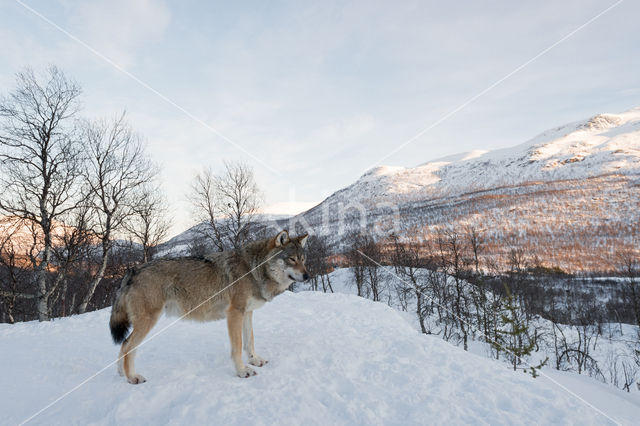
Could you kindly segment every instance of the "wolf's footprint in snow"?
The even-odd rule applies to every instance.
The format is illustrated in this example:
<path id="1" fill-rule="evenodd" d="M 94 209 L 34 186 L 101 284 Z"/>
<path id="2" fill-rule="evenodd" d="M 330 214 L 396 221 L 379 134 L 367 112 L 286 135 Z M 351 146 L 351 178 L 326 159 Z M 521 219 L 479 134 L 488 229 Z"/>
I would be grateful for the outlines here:
<path id="1" fill-rule="evenodd" d="M 259 367 L 261 367 L 268 363 L 268 361 L 258 356 L 254 356 L 249 358 L 249 363 L 252 365 Z"/>
<path id="2" fill-rule="evenodd" d="M 127 379 L 129 383 L 134 384 L 140 384 L 146 382 L 146 379 L 142 376 L 138 374 L 137 374 Z"/>
<path id="3" fill-rule="evenodd" d="M 251 376 L 255 376 L 257 373 L 251 368 L 247 366 L 246 366 L 238 371 L 237 370 L 237 375 L 242 378 L 247 378 Z"/>

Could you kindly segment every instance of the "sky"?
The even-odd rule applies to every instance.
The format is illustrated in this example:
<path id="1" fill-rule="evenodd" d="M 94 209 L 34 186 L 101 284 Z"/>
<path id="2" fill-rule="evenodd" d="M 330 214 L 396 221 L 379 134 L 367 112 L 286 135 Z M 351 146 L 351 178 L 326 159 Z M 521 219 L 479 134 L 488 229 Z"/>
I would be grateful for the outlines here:
<path id="1" fill-rule="evenodd" d="M 550 128 L 605 112 L 621 112 L 640 105 L 640 3 L 636 1 L 476 1 L 472 2 L 412 1 L 308 1 L 238 2 L 126 0 L 104 1 L 0 0 L 0 93 L 8 93 L 15 85 L 15 74 L 28 65 L 39 71 L 54 63 L 83 86 L 83 115 L 90 117 L 114 117 L 126 110 L 130 123 L 145 139 L 148 151 L 161 170 L 160 179 L 173 213 L 172 236 L 193 225 L 187 194 L 195 174 L 207 166 L 220 171 L 224 161 L 241 161 L 251 165 L 270 211 L 309 207 L 353 182 L 367 170 L 380 164 L 412 167 L 434 159 L 466 151 L 499 149 L 519 144 Z"/>

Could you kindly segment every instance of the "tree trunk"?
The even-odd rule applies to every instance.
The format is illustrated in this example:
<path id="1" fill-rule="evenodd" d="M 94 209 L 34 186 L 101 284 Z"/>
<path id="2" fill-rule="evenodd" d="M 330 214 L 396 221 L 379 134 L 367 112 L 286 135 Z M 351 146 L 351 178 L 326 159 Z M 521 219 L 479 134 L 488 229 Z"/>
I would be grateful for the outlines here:
<path id="1" fill-rule="evenodd" d="M 101 281 L 104 275 L 107 266 L 109 249 L 103 249 L 102 261 L 99 269 L 96 275 L 89 285 L 88 291 L 80 304 L 78 308 L 78 313 L 81 314 L 85 313 L 88 305 L 97 287 Z"/>
<path id="2" fill-rule="evenodd" d="M 50 321 L 49 302 L 49 296 L 50 294 L 47 290 L 47 269 L 50 258 L 50 248 L 48 244 L 48 236 L 45 232 L 45 247 L 42 262 L 38 265 L 37 278 L 37 299 L 38 321 Z"/>
<path id="3" fill-rule="evenodd" d="M 15 306 L 16 300 L 16 296 L 12 296 L 7 304 L 7 309 L 8 321 L 11 325 L 15 323 L 15 318 L 13 314 L 13 311 Z"/>

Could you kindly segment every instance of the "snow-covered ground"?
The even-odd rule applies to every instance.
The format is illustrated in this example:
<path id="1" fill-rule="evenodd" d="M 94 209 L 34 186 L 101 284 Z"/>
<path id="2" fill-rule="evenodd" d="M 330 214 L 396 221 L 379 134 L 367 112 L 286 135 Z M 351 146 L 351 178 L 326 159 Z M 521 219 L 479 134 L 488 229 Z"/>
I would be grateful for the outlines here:
<path id="1" fill-rule="evenodd" d="M 601 334 L 596 336 L 596 327 L 588 331 L 590 342 L 588 352 L 590 357 L 597 362 L 598 371 L 584 371 L 580 375 L 576 370 L 578 365 L 561 362 L 561 371 L 556 370 L 556 361 L 552 337 L 553 322 L 538 316 L 531 325 L 537 329 L 539 337 L 539 351 L 532 354 L 524 365 L 538 365 L 548 357 L 546 365 L 542 370 L 543 374 L 552 377 L 562 383 L 567 382 L 567 386 L 579 393 L 582 388 L 581 384 L 585 379 L 587 383 L 595 381 L 605 383 L 616 388 L 609 391 L 618 396 L 625 381 L 624 368 L 634 369 L 634 351 L 636 347 L 633 343 L 638 335 L 637 327 L 629 324 L 611 323 L 600 324 Z M 416 310 L 415 299 L 410 295 L 407 301 L 408 305 L 403 310 L 394 289 L 395 285 L 401 284 L 392 267 L 382 267 L 380 273 L 380 299 L 398 311 L 417 330 L 421 330 L 415 310 Z M 356 294 L 353 272 L 350 268 L 338 268 L 329 274 L 332 290 L 337 293 Z M 569 347 L 578 347 L 580 341 L 586 339 L 585 330 L 579 335 L 577 327 L 558 323 L 558 334 L 562 333 Z M 496 354 L 491 346 L 481 340 L 471 340 L 469 344 L 469 352 L 492 359 Z M 439 335 L 438 319 L 436 315 L 424 319 L 428 329 Z M 631 395 L 624 396 L 640 405 L 640 391 L 635 383 L 631 383 L 630 390 Z M 606 395 L 598 392 L 591 395 L 585 394 L 584 398 L 596 400 Z M 305 284 L 298 288 L 302 291 L 307 290 L 310 286 Z M 480 333 L 477 329 L 474 337 L 480 339 Z M 461 340 L 457 342 L 458 346 L 462 344 Z M 455 338 L 449 342 L 456 342 Z M 562 345 L 562 336 L 559 343 Z M 627 363 L 626 367 L 621 364 Z"/>
<path id="2" fill-rule="evenodd" d="M 229 358 L 225 322 L 205 323 L 179 322 L 147 341 L 139 351 L 137 369 L 149 382 L 134 387 L 118 376 L 113 365 L 30 420 L 30 424 L 443 424 L 634 424 L 640 414 L 640 403 L 633 396 L 587 378 L 559 373 L 535 379 L 523 373 L 510 371 L 504 364 L 466 352 L 435 337 L 421 334 L 398 312 L 388 306 L 351 295 L 309 292 L 285 293 L 254 314 L 257 353 L 270 360 L 254 378 L 237 379 Z M 2 380 L 0 403 L 3 424 L 15 424 L 24 421 L 113 361 L 118 349 L 111 343 L 107 325 L 109 309 L 44 323 L 0 324 L 0 376 Z M 171 324 L 172 319 L 163 318 L 149 336 Z M 555 382 L 559 382 L 581 396 L 574 396 Z"/>

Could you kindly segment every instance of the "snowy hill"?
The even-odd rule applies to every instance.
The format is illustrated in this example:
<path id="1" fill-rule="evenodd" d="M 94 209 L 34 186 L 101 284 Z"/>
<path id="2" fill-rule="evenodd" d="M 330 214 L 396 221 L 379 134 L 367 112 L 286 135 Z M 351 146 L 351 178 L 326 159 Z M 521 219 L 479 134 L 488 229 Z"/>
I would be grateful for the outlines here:
<path id="1" fill-rule="evenodd" d="M 587 378 L 558 375 L 534 379 L 522 373 L 510 371 L 504 364 L 465 352 L 435 337 L 419 334 L 399 313 L 383 304 L 344 294 L 286 293 L 254 313 L 257 352 L 271 361 L 253 379 L 239 379 L 234 374 L 228 354 L 229 346 L 224 321 L 206 324 L 183 322 L 170 326 L 172 320 L 163 318 L 139 352 L 136 367 L 149 381 L 141 386 L 131 386 L 118 376 L 113 365 L 33 418 L 34 414 L 112 362 L 118 352 L 108 335 L 108 309 L 46 323 L 0 324 L 0 375 L 3 379 L 0 407 L 5 425 L 30 420 L 29 424 L 368 424 L 538 424 L 633 424 L 640 413 L 639 405 L 622 392 Z M 555 382 L 560 382 L 581 396 L 573 395 Z M 152 338 L 155 333 L 169 326 L 165 331 Z"/>
<path id="2" fill-rule="evenodd" d="M 526 142 L 508 149 L 489 151 L 476 150 L 431 161 L 413 168 L 381 166 L 368 171 L 354 183 L 338 191 L 313 208 L 294 216 L 263 214 L 257 216 L 260 232 L 269 235 L 285 229 L 325 236 L 334 253 L 345 248 L 345 236 L 351 231 L 368 232 L 381 242 L 393 233 L 413 241 L 428 240 L 443 229 L 463 230 L 471 226 L 482 233 L 486 246 L 485 254 L 503 262 L 511 246 L 517 245 L 549 266 L 558 266 L 570 272 L 594 273 L 613 272 L 612 260 L 620 249 L 633 248 L 640 231 L 637 213 L 640 208 L 640 107 L 620 114 L 603 114 L 548 130 Z M 197 225 L 158 247 L 160 256 L 186 254 L 190 243 L 197 234 Z"/>
<path id="3" fill-rule="evenodd" d="M 381 166 L 368 171 L 355 183 L 333 195 L 325 202 L 332 202 L 331 198 L 339 198 L 368 205 L 384 201 L 397 201 L 401 195 L 405 201 L 446 195 L 451 196 L 474 190 L 486 189 L 535 181 L 553 181 L 567 179 L 578 179 L 611 174 L 640 174 L 640 107 L 621 114 L 602 114 L 580 122 L 573 123 L 549 130 L 518 146 L 494 151 L 475 151 L 432 161 L 413 168 Z"/>
<path id="4" fill-rule="evenodd" d="M 508 149 L 489 151 L 477 150 L 431 161 L 413 168 L 381 166 L 368 171 L 354 183 L 336 192 L 316 206 L 293 217 L 266 215 L 257 217 L 265 234 L 274 234 L 282 229 L 305 231 L 327 238 L 334 252 L 344 249 L 344 236 L 351 231 L 367 231 L 380 241 L 393 234 L 416 240 L 428 240 L 444 228 L 462 230 L 471 226 L 482 232 L 486 245 L 486 255 L 502 261 L 512 245 L 516 244 L 549 266 L 558 266 L 570 272 L 610 272 L 614 267 L 611 260 L 619 249 L 634 247 L 634 240 L 640 233 L 637 211 L 640 207 L 640 107 L 620 114 L 603 114 L 546 131 L 526 142 Z M 193 228 L 160 246 L 159 255 L 186 254 L 190 240 L 196 235 Z"/>
<path id="5" fill-rule="evenodd" d="M 195 225 L 158 246 L 157 257 L 184 255 L 188 255 L 190 247 L 194 240 L 201 238 L 204 232 L 207 228 L 207 224 L 201 223 Z M 293 215 L 281 213 L 259 213 L 254 215 L 254 220 L 257 225 L 256 229 L 261 230 L 265 228 L 272 229 L 274 234 L 281 230 L 281 224 L 287 222 Z"/>
<path id="6" fill-rule="evenodd" d="M 637 212 L 640 207 L 640 107 L 620 114 L 604 114 L 549 130 L 524 143 L 511 148 L 493 151 L 473 151 L 433 161 L 411 168 L 382 166 L 372 169 L 351 185 L 333 194 L 316 207 L 291 219 L 287 225 L 291 230 L 298 223 L 310 228 L 312 233 L 328 236 L 330 243 L 340 248 L 347 232 L 364 228 L 380 240 L 392 234 L 428 239 L 444 228 L 464 229 L 473 226 L 484 233 L 488 255 L 501 257 L 513 242 L 529 248 L 532 255 L 537 255 L 544 261 L 575 272 L 608 270 L 614 251 L 633 245 L 633 238 L 640 234 Z"/>

